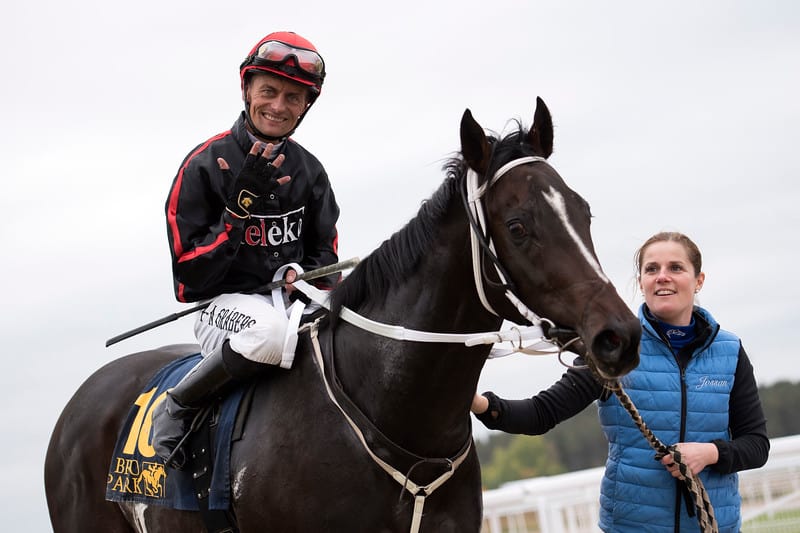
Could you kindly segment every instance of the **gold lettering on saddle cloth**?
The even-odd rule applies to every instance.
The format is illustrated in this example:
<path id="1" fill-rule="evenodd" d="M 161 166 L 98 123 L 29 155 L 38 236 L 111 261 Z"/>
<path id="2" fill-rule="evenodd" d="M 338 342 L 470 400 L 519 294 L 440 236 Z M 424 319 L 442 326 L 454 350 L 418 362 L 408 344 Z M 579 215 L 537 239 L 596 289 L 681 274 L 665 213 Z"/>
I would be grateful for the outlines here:
<path id="1" fill-rule="evenodd" d="M 116 457 L 114 467 L 108 477 L 107 484 L 110 490 L 122 494 L 136 494 L 156 498 L 164 498 L 164 482 L 166 474 L 163 464 Z"/>
<path id="2" fill-rule="evenodd" d="M 133 494 L 156 498 L 164 498 L 166 472 L 163 464 L 149 459 L 155 457 L 155 451 L 150 440 L 153 411 L 154 407 L 164 400 L 166 391 L 154 398 L 157 388 L 141 394 L 133 404 L 138 408 L 125 440 L 125 444 L 121 452 L 112 458 L 112 462 L 107 481 L 108 490 L 122 495 Z"/>

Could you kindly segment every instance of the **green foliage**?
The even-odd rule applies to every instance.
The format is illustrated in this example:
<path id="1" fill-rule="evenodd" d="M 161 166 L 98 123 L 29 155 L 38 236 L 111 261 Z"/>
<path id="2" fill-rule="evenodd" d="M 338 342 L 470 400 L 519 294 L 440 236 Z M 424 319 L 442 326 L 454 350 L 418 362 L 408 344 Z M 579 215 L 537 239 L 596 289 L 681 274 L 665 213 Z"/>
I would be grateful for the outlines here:
<path id="1" fill-rule="evenodd" d="M 607 457 L 608 445 L 599 423 L 596 403 L 593 403 L 576 416 L 558 425 L 546 434 L 546 438 L 554 444 L 557 451 L 559 461 L 566 467 L 567 471 L 580 470 L 604 465 Z"/>
<path id="2" fill-rule="evenodd" d="M 476 449 L 480 463 L 483 465 L 488 465 L 495 453 L 496 448 L 497 449 L 507 448 L 515 435 L 498 431 L 494 431 L 489 434 L 488 438 L 483 441 L 476 441 Z"/>
<path id="3" fill-rule="evenodd" d="M 553 444 L 540 436 L 531 437 L 518 435 L 513 437 L 507 447 L 496 447 L 488 464 L 482 467 L 482 477 L 484 488 L 488 489 L 495 488 L 510 480 L 558 474 L 567 471 L 557 460 L 557 454 Z"/>
<path id="4" fill-rule="evenodd" d="M 534 437 L 523 435 L 513 435 L 495 431 L 490 433 L 488 439 L 476 441 L 477 452 L 481 463 L 484 489 L 496 488 L 509 481 L 601 466 L 606 462 L 607 444 L 599 424 L 596 406 L 594 404 L 574 417 L 561 423 L 545 435 Z M 768 435 L 772 438 L 800 434 L 800 418 L 796 410 L 800 403 L 800 383 L 781 381 L 769 386 L 759 387 L 759 394 L 767 421 Z"/>
<path id="5" fill-rule="evenodd" d="M 768 387 L 759 388 L 759 394 L 767 421 L 767 429 L 769 438 L 800 434 L 800 419 L 797 409 L 800 404 L 800 383 L 793 383 L 786 381 L 780 381 Z"/>
<path id="6" fill-rule="evenodd" d="M 486 489 L 496 488 L 506 482 L 531 477 L 550 475 L 600 466 L 604 464 L 607 452 L 607 444 L 599 424 L 595 404 L 574 417 L 561 423 L 545 435 L 540 436 L 514 435 L 496 431 L 491 432 L 488 439 L 476 441 L 476 446 L 479 459 L 481 463 L 483 484 Z"/>

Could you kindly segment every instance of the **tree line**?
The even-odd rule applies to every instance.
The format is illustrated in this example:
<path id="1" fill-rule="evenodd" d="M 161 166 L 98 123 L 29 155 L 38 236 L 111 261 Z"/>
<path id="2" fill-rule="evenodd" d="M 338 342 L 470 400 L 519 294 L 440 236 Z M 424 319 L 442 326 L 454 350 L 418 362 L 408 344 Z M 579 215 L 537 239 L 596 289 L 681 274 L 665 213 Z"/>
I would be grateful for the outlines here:
<path id="1" fill-rule="evenodd" d="M 605 465 L 607 445 L 598 420 L 596 404 L 592 404 L 576 416 L 558 425 L 546 434 L 538 436 L 512 435 L 492 430 L 487 438 L 476 439 L 476 448 L 481 464 L 484 489 L 493 489 L 509 481 L 562 473 Z M 759 387 L 759 393 L 767 420 L 768 437 L 772 438 L 800 434 L 800 419 L 797 415 L 796 406 L 800 405 L 800 382 L 779 381 L 772 385 Z"/>

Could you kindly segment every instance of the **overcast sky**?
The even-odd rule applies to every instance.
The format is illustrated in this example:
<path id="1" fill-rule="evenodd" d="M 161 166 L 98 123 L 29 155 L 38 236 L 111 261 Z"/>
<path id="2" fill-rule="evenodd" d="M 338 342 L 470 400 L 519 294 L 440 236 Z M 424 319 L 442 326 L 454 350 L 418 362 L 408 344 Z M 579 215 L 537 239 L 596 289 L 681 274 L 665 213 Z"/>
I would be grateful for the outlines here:
<path id="1" fill-rule="evenodd" d="M 800 4 L 789 1 L 623 2 L 455 1 L 385 3 L 347 0 L 274 3 L 142 0 L 131 2 L 45 0 L 7 5 L 0 34 L 2 193 L 4 259 L 0 265 L 5 308 L 0 325 L 3 340 L 1 469 L 3 530 L 49 531 L 42 480 L 43 458 L 52 427 L 65 403 L 87 376 L 104 363 L 137 350 L 193 340 L 188 318 L 105 349 L 105 339 L 183 308 L 173 299 L 163 207 L 168 189 L 183 156 L 198 143 L 230 127 L 241 109 L 238 65 L 255 42 L 273 30 L 295 30 L 313 41 L 326 59 L 328 75 L 322 95 L 294 137 L 325 163 L 340 204 L 340 257 L 366 256 L 385 238 L 405 224 L 442 181 L 441 162 L 458 149 L 459 118 L 467 107 L 484 127 L 501 132 L 514 117 L 530 123 L 537 94 L 549 105 L 555 124 L 554 168 L 592 204 L 594 244 L 605 270 L 632 309 L 640 303 L 633 281 L 633 252 L 649 235 L 665 229 L 686 232 L 701 246 L 707 278 L 700 298 L 723 326 L 741 336 L 761 384 L 800 379 L 795 333 L 800 291 L 793 268 L 800 264 L 799 228 Z M 556 360 L 516 356 L 488 362 L 479 386 L 509 397 L 525 397 L 549 385 L 563 372 Z"/>

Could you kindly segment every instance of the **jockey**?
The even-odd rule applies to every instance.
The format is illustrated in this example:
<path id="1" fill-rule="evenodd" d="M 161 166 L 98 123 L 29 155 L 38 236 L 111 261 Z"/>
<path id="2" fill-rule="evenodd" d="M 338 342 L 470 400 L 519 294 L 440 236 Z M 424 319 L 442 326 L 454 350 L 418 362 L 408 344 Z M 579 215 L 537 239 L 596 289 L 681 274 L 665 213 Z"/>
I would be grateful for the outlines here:
<path id="1" fill-rule="evenodd" d="M 320 94 L 325 75 L 325 63 L 313 44 L 294 32 L 282 32 L 268 34 L 255 45 L 239 68 L 244 109 L 231 128 L 201 143 L 185 157 L 172 184 L 165 207 L 176 299 L 182 302 L 211 300 L 207 308 L 198 315 L 194 329 L 204 357 L 166 396 L 153 413 L 153 445 L 157 454 L 179 469 L 187 458 L 177 447 L 201 407 L 224 392 L 224 386 L 233 381 L 247 379 L 269 367 L 291 368 L 294 351 L 285 349 L 285 339 L 290 331 L 288 306 L 296 271 L 283 269 L 288 288 L 279 295 L 283 301 L 274 303 L 272 295 L 254 293 L 288 263 L 295 263 L 307 271 L 338 262 L 336 223 L 340 212 L 325 169 L 315 156 L 290 137 Z M 314 281 L 319 288 L 330 289 L 338 282 L 338 274 Z"/>

